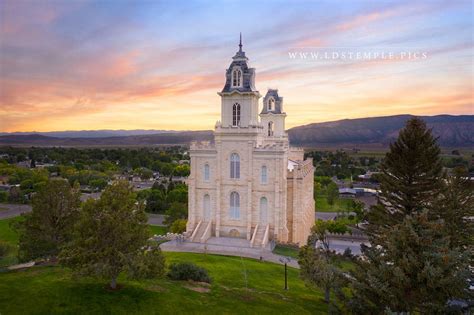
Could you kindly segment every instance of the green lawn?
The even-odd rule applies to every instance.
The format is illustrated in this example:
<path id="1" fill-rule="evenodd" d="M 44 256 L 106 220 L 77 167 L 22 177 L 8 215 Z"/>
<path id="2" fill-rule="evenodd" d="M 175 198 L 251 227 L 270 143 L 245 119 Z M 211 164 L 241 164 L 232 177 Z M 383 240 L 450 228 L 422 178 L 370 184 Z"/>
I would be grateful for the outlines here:
<path id="1" fill-rule="evenodd" d="M 6 242 L 12 246 L 12 250 L 9 255 L 3 258 L 0 258 L 0 267 L 11 265 L 17 263 L 17 250 L 18 236 L 16 232 L 12 228 L 10 224 L 17 221 L 21 220 L 21 217 L 12 218 L 0 220 L 0 241 Z"/>
<path id="2" fill-rule="evenodd" d="M 322 301 L 322 292 L 308 289 L 298 277 L 298 271 L 292 268 L 288 270 L 289 291 L 284 291 L 283 266 L 250 259 L 242 259 L 237 257 L 184 253 L 174 253 L 166 252 L 167 263 L 179 261 L 190 261 L 208 269 L 213 281 L 209 292 L 197 292 L 190 289 L 191 283 L 162 279 L 137 282 L 120 279 L 119 284 L 124 286 L 121 290 L 112 293 L 104 288 L 105 282 L 88 279 L 72 280 L 70 270 L 59 267 L 35 267 L 28 270 L 0 273 L 0 313 L 5 314 L 57 314 L 61 313 L 78 314 L 202 314 L 326 314 L 326 306 Z"/>
<path id="3" fill-rule="evenodd" d="M 186 282 L 173 281 L 166 278 L 154 280 L 133 281 L 120 277 L 119 284 L 123 287 L 119 291 L 111 292 L 105 289 L 107 280 L 101 281 L 88 278 L 78 280 L 73 278 L 69 269 L 56 266 L 42 267 L 34 267 L 26 270 L 0 272 L 0 314 L 112 314 L 252 314 L 256 313 L 267 314 L 326 314 L 326 308 L 321 291 L 308 289 L 299 278 L 298 270 L 289 267 L 288 275 L 290 291 L 284 291 L 284 271 L 281 265 L 246 258 L 199 254 L 165 252 L 167 265 L 173 262 L 182 261 L 192 262 L 207 269 L 213 280 L 209 292 L 199 292 L 192 290 L 193 284 Z M 0 239 L 16 245 L 18 238 L 14 231 L 10 229 L 9 223 L 21 218 L 0 220 Z M 164 229 L 149 227 L 155 233 Z"/>
<path id="4" fill-rule="evenodd" d="M 149 225 L 150 232 L 154 235 L 164 235 L 168 232 L 168 228 L 163 226 L 161 226 Z"/>
<path id="5" fill-rule="evenodd" d="M 280 244 L 277 244 L 274 249 L 273 252 L 273 253 L 284 256 L 290 257 L 295 259 L 299 259 L 298 258 L 299 249 L 293 246 L 288 246 Z"/>
<path id="6" fill-rule="evenodd" d="M 328 204 L 326 196 L 322 195 L 318 195 L 316 198 L 315 203 L 315 211 L 318 212 L 343 212 L 347 211 L 348 207 L 351 203 L 351 199 L 336 198 L 336 199 L 333 205 Z"/>

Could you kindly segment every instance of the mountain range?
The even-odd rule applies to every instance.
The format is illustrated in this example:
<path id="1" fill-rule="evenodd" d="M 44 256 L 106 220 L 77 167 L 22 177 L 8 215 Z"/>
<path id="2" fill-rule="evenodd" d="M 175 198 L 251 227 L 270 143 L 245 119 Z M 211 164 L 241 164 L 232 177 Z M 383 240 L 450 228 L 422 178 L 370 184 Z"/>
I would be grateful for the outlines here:
<path id="1" fill-rule="evenodd" d="M 0 133 L 0 145 L 41 146 L 141 146 L 152 145 L 185 144 L 195 141 L 212 140 L 212 131 L 208 130 L 200 131 L 145 130 L 144 130 L 86 130 L 80 131 L 28 132 Z M 399 131 L 412 115 L 398 115 L 391 116 L 351 119 L 309 124 L 288 129 L 290 144 L 307 147 L 385 147 L 397 137 Z M 444 147 L 474 147 L 474 115 L 439 115 L 437 116 L 420 116 L 432 130 L 440 145 Z"/>

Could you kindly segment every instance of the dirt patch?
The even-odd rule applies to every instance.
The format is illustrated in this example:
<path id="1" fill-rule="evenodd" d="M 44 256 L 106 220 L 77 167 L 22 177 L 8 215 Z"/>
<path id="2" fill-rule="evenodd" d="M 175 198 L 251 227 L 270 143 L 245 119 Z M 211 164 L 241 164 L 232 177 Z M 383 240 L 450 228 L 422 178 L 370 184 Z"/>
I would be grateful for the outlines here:
<path id="1" fill-rule="evenodd" d="M 190 290 L 201 293 L 209 293 L 210 291 L 210 289 L 206 287 L 193 286 L 189 285 L 186 285 L 182 286 Z"/>
<path id="2" fill-rule="evenodd" d="M 146 289 L 150 291 L 159 292 L 165 292 L 166 290 L 166 289 L 158 285 L 149 285 L 151 286 L 147 286 Z"/>
<path id="3" fill-rule="evenodd" d="M 188 281 L 190 285 L 203 287 L 210 288 L 211 286 L 211 284 L 206 282 L 197 282 L 190 280 Z"/>
<path id="4" fill-rule="evenodd" d="M 112 289 L 110 286 L 110 284 L 108 284 L 103 288 L 107 291 L 112 292 L 120 291 L 124 286 L 120 284 L 117 284 L 115 289 Z"/>

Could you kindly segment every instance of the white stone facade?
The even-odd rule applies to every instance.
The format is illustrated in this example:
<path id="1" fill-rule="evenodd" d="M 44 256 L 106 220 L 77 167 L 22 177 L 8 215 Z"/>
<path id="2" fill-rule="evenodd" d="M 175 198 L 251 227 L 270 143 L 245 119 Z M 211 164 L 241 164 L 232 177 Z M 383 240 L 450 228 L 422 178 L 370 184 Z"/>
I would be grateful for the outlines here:
<path id="1" fill-rule="evenodd" d="M 205 242 L 210 236 L 246 238 L 255 247 L 265 246 L 271 240 L 287 243 L 305 244 L 315 219 L 313 192 L 313 168 L 311 159 L 303 160 L 303 149 L 290 148 L 284 124 L 286 115 L 283 111 L 283 99 L 279 97 L 277 90 L 269 90 L 263 101 L 263 108 L 259 116 L 258 111 L 260 94 L 255 88 L 255 70 L 248 67 L 248 59 L 240 48 L 226 72 L 226 83 L 222 92 L 218 93 L 221 97 L 221 120 L 216 123 L 213 143 L 193 143 L 190 148 L 191 172 L 188 179 L 189 191 L 189 213 L 187 231 L 192 241 Z"/>

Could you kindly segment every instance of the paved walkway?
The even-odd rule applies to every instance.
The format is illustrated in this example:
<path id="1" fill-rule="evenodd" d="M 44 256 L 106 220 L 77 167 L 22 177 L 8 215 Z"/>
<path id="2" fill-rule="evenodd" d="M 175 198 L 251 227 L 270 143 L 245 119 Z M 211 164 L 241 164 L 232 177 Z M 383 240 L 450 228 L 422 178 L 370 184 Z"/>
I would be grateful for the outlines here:
<path id="1" fill-rule="evenodd" d="M 244 239 L 226 238 L 221 237 L 221 238 L 212 237 L 205 243 L 200 243 L 185 241 L 180 243 L 175 240 L 161 244 L 160 247 L 163 251 L 181 252 L 204 253 L 222 255 L 244 257 L 271 262 L 279 264 L 284 264 L 279 260 L 286 257 L 272 253 L 269 248 L 261 249 L 263 248 L 251 248 L 249 243 L 250 242 Z M 296 259 L 291 259 L 288 263 L 289 266 L 300 269 Z"/>
<path id="2" fill-rule="evenodd" d="M 0 203 L 0 219 L 5 219 L 15 217 L 20 215 L 23 213 L 30 212 L 31 210 L 31 205 L 19 204 L 8 204 Z"/>

